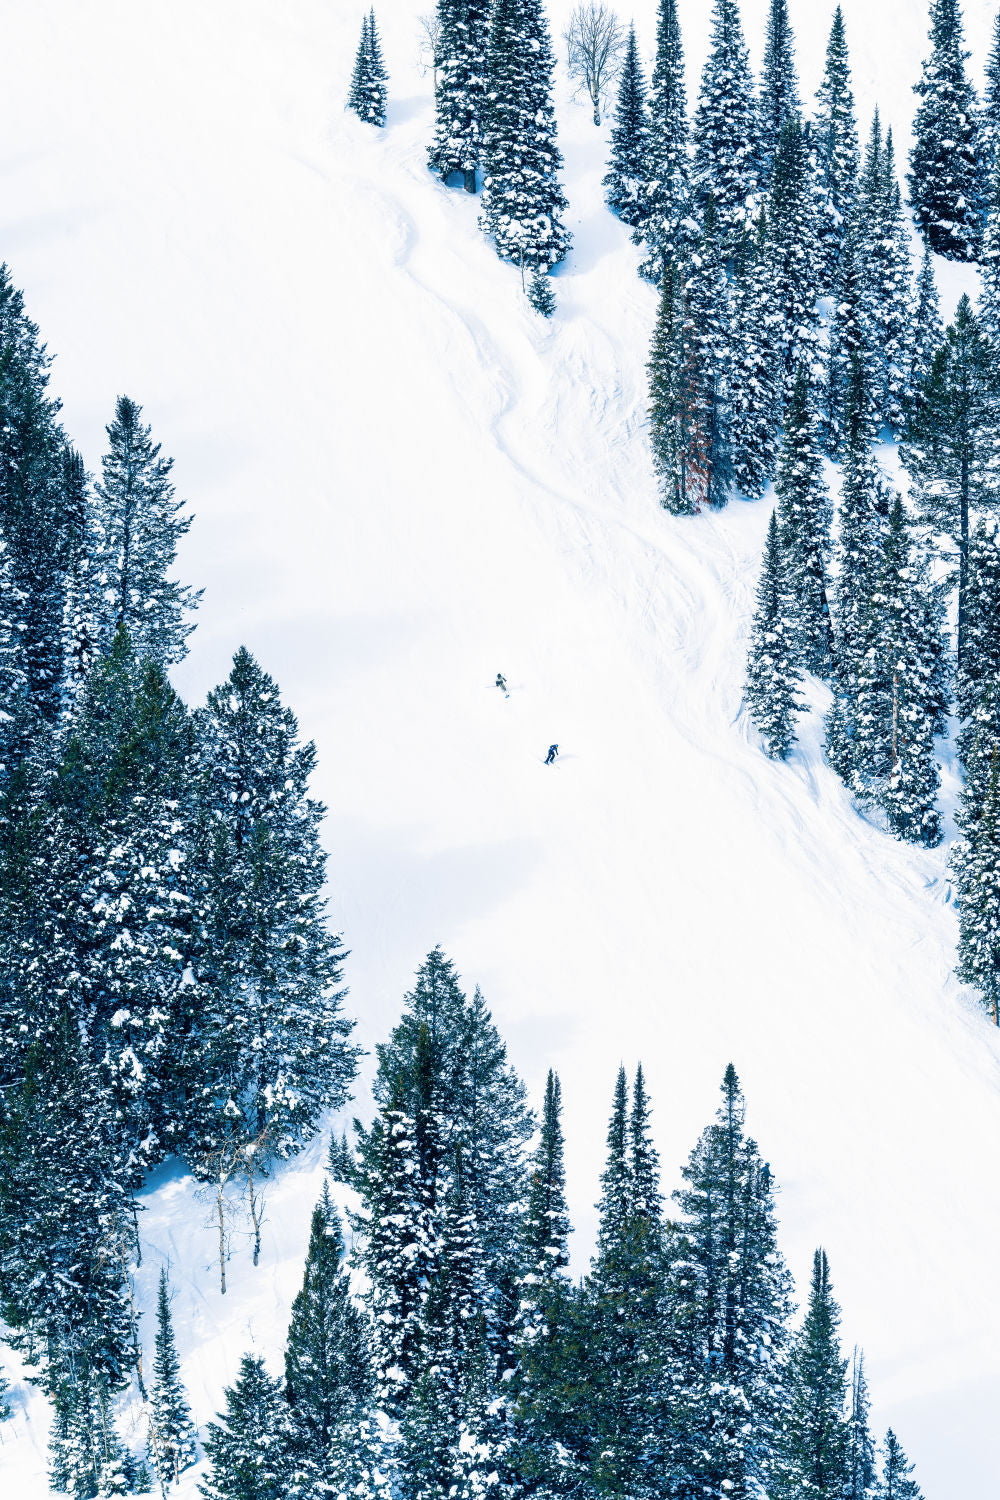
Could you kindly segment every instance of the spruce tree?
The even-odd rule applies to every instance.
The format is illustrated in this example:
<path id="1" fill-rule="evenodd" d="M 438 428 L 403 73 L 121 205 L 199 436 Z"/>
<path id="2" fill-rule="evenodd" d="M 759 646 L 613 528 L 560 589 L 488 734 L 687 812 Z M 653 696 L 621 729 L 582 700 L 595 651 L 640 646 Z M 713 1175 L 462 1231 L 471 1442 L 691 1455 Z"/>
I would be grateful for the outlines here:
<path id="1" fill-rule="evenodd" d="M 833 646 L 827 583 L 827 558 L 830 546 L 831 508 L 823 476 L 817 419 L 814 411 L 805 370 L 800 366 L 786 411 L 785 429 L 775 486 L 778 503 L 778 518 L 786 561 L 786 579 L 791 594 L 797 658 L 803 667 L 819 676 L 828 677 L 832 666 Z"/>
<path id="2" fill-rule="evenodd" d="M 760 498 L 774 474 L 782 400 L 783 379 L 779 354 L 771 338 L 773 318 L 773 291 L 768 267 L 766 214 L 762 209 L 754 235 L 745 238 L 737 264 L 738 273 L 731 288 L 732 311 L 730 345 L 729 417 L 734 485 L 738 492 L 752 499 Z"/>
<path id="3" fill-rule="evenodd" d="M 79 708 L 87 680 L 96 664 L 99 644 L 100 597 L 97 579 L 97 533 L 83 460 L 75 450 L 68 448 L 63 453 L 63 493 L 66 519 L 64 615 L 63 620 L 62 712 L 64 724 L 70 726 Z"/>
<path id="4" fill-rule="evenodd" d="M 913 1465 L 908 1462 L 906 1456 L 893 1431 L 889 1429 L 887 1433 L 883 1453 L 883 1469 L 878 1490 L 878 1500 L 922 1500 L 922 1493 L 916 1481 L 912 1479 Z"/>
<path id="5" fill-rule="evenodd" d="M 966 633 L 966 649 L 961 666 L 956 674 L 956 709 L 960 722 L 958 746 L 968 782 L 973 772 L 973 764 L 984 749 L 988 754 L 992 746 L 994 731 L 993 712 L 1000 685 L 1000 547 L 995 526 L 979 522 L 970 536 Z"/>
<path id="6" fill-rule="evenodd" d="M 855 1349 L 852 1363 L 849 1424 L 848 1480 L 847 1496 L 851 1500 L 872 1500 L 875 1484 L 875 1450 L 869 1423 L 870 1403 L 862 1351 Z"/>
<path id="7" fill-rule="evenodd" d="M 528 270 L 554 265 L 565 258 L 571 238 L 560 219 L 567 206 L 558 176 L 563 160 L 556 144 L 556 125 L 552 99 L 553 59 L 549 31 L 540 0 L 498 0 L 493 9 L 488 54 L 488 106 L 482 147 L 483 185 L 481 227 L 494 244 L 499 256 Z"/>
<path id="8" fill-rule="evenodd" d="M 741 25 L 737 0 L 715 0 L 710 51 L 703 72 L 694 125 L 694 184 L 702 202 L 712 198 L 718 218 L 724 255 L 727 261 L 734 257 L 741 238 L 752 226 L 752 201 L 757 185 L 757 109 L 748 52 Z"/>
<path id="9" fill-rule="evenodd" d="M 642 232 L 647 254 L 639 273 L 660 286 L 667 266 L 681 258 L 690 235 L 688 224 L 691 213 L 691 166 L 689 155 L 687 105 L 683 50 L 675 0 L 659 0 L 656 58 L 651 81 L 646 172 L 646 220 Z"/>
<path id="10" fill-rule="evenodd" d="M 981 286 L 977 310 L 983 333 L 990 343 L 995 353 L 1000 352 L 1000 177 L 994 182 L 984 229 L 981 256 Z"/>
<path id="11" fill-rule="evenodd" d="M 368 86 L 370 71 L 369 23 L 367 14 L 362 19 L 360 38 L 347 100 L 347 107 L 351 109 L 363 119 L 367 118 L 368 98 Z"/>
<path id="12" fill-rule="evenodd" d="M 364 122 L 380 127 L 385 126 L 388 95 L 387 77 L 373 8 L 362 22 L 361 34 L 346 107 L 352 109 Z"/>
<path id="13" fill-rule="evenodd" d="M 909 177 L 910 202 L 918 224 L 936 252 L 956 261 L 974 261 L 979 246 L 982 199 L 979 161 L 977 155 L 977 104 L 973 87 L 966 76 L 962 20 L 958 0 L 930 0 L 930 54 L 924 63 L 921 80 L 914 87 L 920 101 L 914 118 Z"/>
<path id="14" fill-rule="evenodd" d="M 772 511 L 757 596 L 757 608 L 753 620 L 748 658 L 745 697 L 751 720 L 761 735 L 768 754 L 774 759 L 785 759 L 794 739 L 795 716 L 803 706 L 795 695 L 802 679 L 798 666 L 793 615 L 793 601 L 786 577 L 786 564 L 776 512 Z"/>
<path id="15" fill-rule="evenodd" d="M 933 255 L 929 243 L 925 238 L 915 291 L 913 322 L 909 347 L 909 366 L 907 386 L 907 427 L 919 422 L 919 410 L 923 403 L 923 391 L 929 377 L 933 358 L 943 340 L 943 327 L 934 270 Z"/>
<path id="16" fill-rule="evenodd" d="M 874 205 L 875 231 L 864 245 L 872 304 L 874 343 L 877 376 L 875 389 L 876 407 L 880 418 L 897 437 L 904 427 L 913 312 L 912 297 L 909 227 L 906 222 L 896 174 L 892 130 L 886 136 L 880 181 L 877 185 Z"/>
<path id="17" fill-rule="evenodd" d="M 995 186 L 1000 170 L 1000 10 L 994 20 L 992 47 L 986 63 L 985 74 L 986 82 L 979 119 L 978 148 L 982 190 L 984 197 L 992 200 L 995 195 Z"/>
<path id="18" fill-rule="evenodd" d="M 527 290 L 527 297 L 530 304 L 540 315 L 546 318 L 551 317 L 555 310 L 556 300 L 551 281 L 546 269 L 538 266 L 532 273 Z"/>
<path id="19" fill-rule="evenodd" d="M 165 668 L 181 660 L 187 652 L 186 640 L 193 627 L 186 619 L 201 595 L 170 578 L 179 540 L 190 528 L 190 518 L 182 515 L 183 502 L 177 499 L 170 477 L 173 460 L 160 458 L 160 445 L 152 443 L 150 427 L 141 422 L 142 408 L 124 395 L 117 400 L 114 420 L 108 427 L 109 450 L 102 461 L 102 478 L 96 489 L 99 544 L 96 557 L 97 580 L 101 590 L 100 621 L 100 649 L 107 653 L 118 629 L 126 631 L 139 662 L 148 659 Z"/>
<path id="20" fill-rule="evenodd" d="M 0 1367 L 0 1422 L 9 1420 L 12 1414 L 12 1408 L 10 1402 L 10 1386 L 5 1372 Z"/>
<path id="21" fill-rule="evenodd" d="M 691 462 L 688 366 L 683 334 L 685 323 L 681 273 L 671 261 L 664 268 L 657 316 L 647 368 L 650 394 L 649 417 L 653 465 L 662 506 L 676 515 L 694 514 L 698 507 L 699 492 L 692 470 L 698 467 Z"/>
<path id="22" fill-rule="evenodd" d="M 877 346 L 875 309 L 871 281 L 864 255 L 853 227 L 849 226 L 842 238 L 837 268 L 834 308 L 830 324 L 824 404 L 825 441 L 827 450 L 832 456 L 843 457 L 849 425 L 853 417 L 861 417 L 866 436 L 874 437 L 880 424 L 876 394 L 881 362 Z M 853 403 L 860 390 L 852 383 L 861 378 L 864 409 L 856 412 Z"/>
<path id="23" fill-rule="evenodd" d="M 225 1411 L 208 1427 L 204 1447 L 209 1466 L 207 1477 L 199 1486 L 199 1492 L 207 1500 L 287 1500 L 291 1466 L 288 1451 L 287 1410 L 281 1391 L 281 1382 L 269 1376 L 260 1357 L 243 1355 L 235 1384 L 225 1390 Z"/>
<path id="24" fill-rule="evenodd" d="M 822 289 L 835 286 L 843 236 L 852 212 L 860 159 L 849 59 L 842 12 L 839 4 L 834 12 L 827 49 L 823 79 L 816 96 L 816 112 L 813 133 L 817 157 L 820 194 L 818 221 Z"/>
<path id="25" fill-rule="evenodd" d="M 714 1123 L 703 1133 L 683 1170 L 684 1186 L 675 1195 L 680 1215 L 670 1261 L 668 1292 L 672 1325 L 669 1400 L 670 1423 L 663 1451 L 679 1495 L 772 1493 L 778 1469 L 778 1436 L 782 1424 L 791 1283 L 777 1247 L 772 1184 L 755 1142 L 744 1131 L 745 1103 L 735 1070 L 729 1065 L 723 1082 L 721 1106 Z"/>
<path id="26" fill-rule="evenodd" d="M 326 1184 L 313 1213 L 302 1287 L 293 1302 L 285 1354 L 285 1395 L 289 1406 L 290 1444 L 296 1492 L 323 1493 L 323 1483 L 332 1485 L 336 1477 L 332 1467 L 346 1455 L 350 1438 L 370 1420 L 372 1385 L 366 1325 L 351 1299 L 340 1224 Z"/>
<path id="27" fill-rule="evenodd" d="M 915 408 L 901 456 L 910 476 L 912 493 L 927 524 L 948 537 L 958 557 L 958 663 L 961 670 L 964 661 L 967 606 L 968 541 L 973 513 L 995 506 L 1000 498 L 1000 383 L 994 361 L 968 297 L 963 295 L 942 344 L 935 354 Z"/>
<path id="28" fill-rule="evenodd" d="M 178 1481 L 181 1472 L 196 1461 L 195 1431 L 185 1391 L 182 1384 L 173 1328 L 167 1272 L 163 1266 L 159 1277 L 156 1315 L 157 1319 L 150 1414 L 150 1457 L 163 1491 Z"/>
<path id="29" fill-rule="evenodd" d="M 794 57 L 794 37 L 788 14 L 787 0 L 770 0 L 759 102 L 758 153 L 759 184 L 766 185 L 769 179 L 772 165 L 786 121 L 801 117 L 801 111 Z"/>
<path id="30" fill-rule="evenodd" d="M 973 773 L 967 776 L 957 817 L 962 836 L 952 849 L 951 867 L 955 880 L 959 910 L 958 977 L 978 990 L 994 1024 L 1000 1027 L 1000 757 L 994 740 L 979 750 Z M 994 697 L 992 712 L 995 721 L 998 705 Z"/>
<path id="31" fill-rule="evenodd" d="M 446 180 L 452 173 L 461 173 L 466 191 L 476 192 L 486 108 L 487 45 L 490 7 L 487 0 L 437 0 L 437 19 L 440 30 L 439 57 L 435 103 L 435 133 L 429 152 L 429 166 Z"/>
<path id="32" fill-rule="evenodd" d="M 646 186 L 650 166 L 651 134 L 646 102 L 646 86 L 639 57 L 634 24 L 630 26 L 619 84 L 616 116 L 611 132 L 611 150 L 607 173 L 603 181 L 606 204 L 623 222 L 635 228 L 643 225 L 650 212 L 650 201 Z"/>
<path id="33" fill-rule="evenodd" d="M 782 1491 L 790 1496 L 840 1497 L 849 1494 L 850 1464 L 850 1427 L 845 1410 L 847 1360 L 842 1357 L 839 1340 L 840 1309 L 833 1296 L 826 1253 L 818 1248 L 814 1256 L 808 1303 L 804 1323 L 792 1346 L 788 1372 L 790 1397 L 786 1430 L 784 1460 L 788 1467 Z"/>
<path id="34" fill-rule="evenodd" d="M 784 399 L 788 399 L 799 369 L 818 373 L 819 322 L 817 304 L 820 271 L 817 232 L 817 191 L 807 141 L 799 121 L 790 118 L 783 126 L 773 164 L 767 214 L 766 272 L 770 287 L 769 334 L 784 382 Z"/>
<path id="35" fill-rule="evenodd" d="M 289 1156 L 314 1132 L 323 1111 L 342 1103 L 356 1067 L 356 1049 L 347 1041 L 352 1024 L 343 1016 L 342 945 L 326 926 L 324 893 L 325 857 L 318 834 L 324 808 L 309 795 L 309 784 L 315 765 L 315 746 L 299 744 L 296 716 L 282 704 L 277 686 L 245 648 L 239 649 L 227 681 L 211 692 L 197 720 L 200 744 L 199 819 L 193 856 L 202 888 L 202 930 L 192 967 L 201 1016 L 185 1049 L 182 1082 L 187 1090 L 185 1152 L 201 1175 L 214 1172 L 213 1162 L 225 1142 L 244 1151 L 252 1144 L 260 1162 Z"/>

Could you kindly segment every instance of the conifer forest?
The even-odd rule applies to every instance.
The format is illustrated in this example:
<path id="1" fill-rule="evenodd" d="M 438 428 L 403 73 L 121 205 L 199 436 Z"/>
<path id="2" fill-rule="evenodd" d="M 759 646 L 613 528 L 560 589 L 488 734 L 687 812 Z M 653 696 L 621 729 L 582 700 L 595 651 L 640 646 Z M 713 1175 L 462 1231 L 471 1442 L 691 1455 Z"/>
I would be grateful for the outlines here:
<path id="1" fill-rule="evenodd" d="M 1000 1228 L 1000 13 L 991 0 L 406 0 L 22 1 L 6 8 L 0 204 L 0 1494 L 200 1500 L 978 1500 L 1000 1489 L 1000 1301 L 990 1269 Z"/>

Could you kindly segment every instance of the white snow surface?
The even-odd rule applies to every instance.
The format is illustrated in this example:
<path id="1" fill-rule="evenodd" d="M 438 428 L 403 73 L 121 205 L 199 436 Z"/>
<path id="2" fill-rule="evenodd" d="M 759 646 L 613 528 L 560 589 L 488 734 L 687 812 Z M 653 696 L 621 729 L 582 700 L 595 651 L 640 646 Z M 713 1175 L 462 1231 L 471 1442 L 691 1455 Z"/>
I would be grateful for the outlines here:
<path id="1" fill-rule="evenodd" d="M 342 110 L 360 24 L 362 0 L 38 0 L 4 6 L 5 84 L 0 94 L 1 248 L 52 351 L 67 428 L 96 470 L 117 392 L 141 400 L 197 516 L 180 561 L 184 578 L 207 589 L 181 691 L 197 701 L 244 641 L 275 676 L 320 753 L 316 790 L 328 804 L 331 916 L 349 944 L 350 1005 L 367 1048 L 387 1033 L 419 960 L 438 941 L 486 995 L 536 1101 L 550 1064 L 562 1077 L 578 1268 L 586 1264 L 615 1067 L 645 1063 L 667 1187 L 714 1107 L 724 1066 L 733 1059 L 749 1097 L 749 1123 L 779 1181 L 783 1247 L 802 1288 L 816 1244 L 828 1248 L 848 1342 L 865 1346 L 879 1429 L 891 1423 L 915 1461 L 928 1500 L 997 1492 L 1000 1320 L 992 1265 L 1000 1238 L 1000 1044 L 972 998 L 951 976 L 956 928 L 946 854 L 901 847 L 860 817 L 822 757 L 815 713 L 788 765 L 767 762 L 740 706 L 745 642 L 769 502 L 679 521 L 657 508 L 645 433 L 645 374 L 655 294 L 634 275 L 638 254 L 601 202 L 605 141 L 560 74 L 558 106 L 575 249 L 555 280 L 559 310 L 550 324 L 536 317 L 476 227 L 477 203 L 427 173 L 431 81 L 417 69 L 417 14 L 430 0 L 381 0 L 378 10 L 393 93 L 387 130 L 373 131 Z M 143 1333 L 151 1348 L 155 1276 L 169 1261 L 184 1376 L 200 1423 L 210 1420 L 245 1348 L 259 1349 L 276 1372 L 323 1165 L 319 1139 L 271 1183 L 260 1268 L 239 1236 L 220 1297 L 207 1209 L 176 1165 L 162 1168 L 144 1196 Z M 877 99 L 902 156 L 927 27 L 919 0 L 843 0 L 863 129 Z M 13 1420 L 0 1428 L 2 1490 L 27 1500 L 45 1494 L 46 1405 L 27 1383 L 15 1380 Z M 806 91 L 817 83 L 832 6 L 791 0 Z M 680 0 L 693 86 L 706 48 L 708 0 Z M 991 18 L 982 2 L 965 10 L 978 76 Z M 765 0 L 744 0 L 744 20 L 758 62 Z M 647 56 L 655 38 L 653 0 L 639 0 L 636 17 Z M 970 278 L 943 266 L 949 304 Z M 133 1404 L 122 1425 L 138 1445 L 142 1413 Z M 491 685 L 499 669 L 511 685 L 509 702 Z M 552 2 L 557 37 L 570 0 Z"/>

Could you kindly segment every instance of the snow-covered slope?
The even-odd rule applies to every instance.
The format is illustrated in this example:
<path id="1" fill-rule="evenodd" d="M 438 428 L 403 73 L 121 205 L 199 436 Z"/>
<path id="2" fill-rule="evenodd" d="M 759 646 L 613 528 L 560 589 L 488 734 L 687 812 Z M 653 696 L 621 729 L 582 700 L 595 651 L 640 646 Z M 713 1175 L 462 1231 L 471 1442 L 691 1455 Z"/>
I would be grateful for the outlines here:
<path id="1" fill-rule="evenodd" d="M 5 87 L 0 91 L 1 249 L 53 349 L 67 426 L 95 468 L 117 391 L 142 401 L 198 514 L 181 566 L 206 592 L 198 634 L 178 684 L 193 699 L 225 674 L 232 650 L 244 640 L 276 677 L 320 751 L 318 790 L 328 803 L 332 917 L 353 950 L 347 976 L 366 1045 L 385 1034 L 418 960 L 438 940 L 485 992 L 535 1095 L 550 1063 L 562 1073 L 579 1256 L 587 1256 L 612 1078 L 619 1059 L 645 1061 L 668 1182 L 714 1108 L 724 1064 L 733 1059 L 749 1095 L 752 1127 L 781 1184 L 784 1247 L 800 1280 L 816 1243 L 828 1247 L 850 1340 L 864 1341 L 880 1426 L 891 1421 L 917 1463 L 928 1500 L 992 1494 L 997 1475 L 1000 1319 L 991 1267 L 1000 1234 L 1000 1043 L 951 974 L 955 931 L 945 853 L 906 850 L 861 820 L 821 758 L 815 720 L 787 766 L 767 763 L 740 713 L 744 638 L 769 506 L 732 505 L 723 515 L 676 521 L 657 509 L 644 437 L 644 364 L 654 306 L 625 233 L 601 206 L 603 143 L 584 107 L 559 94 L 575 250 L 557 278 L 558 314 L 541 322 L 476 230 L 476 204 L 425 172 L 430 83 L 416 68 L 418 0 L 381 0 L 378 10 L 393 87 L 388 130 L 375 133 L 341 110 L 360 22 L 361 0 L 36 0 L 4 9 Z M 141 1286 L 147 1307 L 160 1260 L 170 1257 L 185 1378 L 204 1422 L 249 1342 L 277 1361 L 322 1167 L 318 1144 L 272 1186 L 261 1268 L 238 1249 L 225 1300 L 217 1292 L 206 1211 L 186 1177 L 168 1169 L 148 1193 Z M 844 0 L 862 119 L 878 98 L 902 142 L 927 29 L 920 0 Z M 14 1421 L 0 1428 L 0 1473 L 24 1499 L 45 1494 L 45 1406 L 20 1385 Z M 815 86 L 830 18 L 825 4 L 791 0 L 806 87 Z M 704 52 L 708 0 L 681 0 L 681 18 L 694 76 Z M 980 3 L 967 20 L 981 61 L 990 17 Z M 743 6 L 749 33 L 758 42 L 765 0 Z M 652 46 L 653 2 L 642 0 L 636 19 Z M 540 764 L 551 740 L 563 751 L 555 769 Z M 501 669 L 512 686 L 508 702 L 490 684 Z"/>

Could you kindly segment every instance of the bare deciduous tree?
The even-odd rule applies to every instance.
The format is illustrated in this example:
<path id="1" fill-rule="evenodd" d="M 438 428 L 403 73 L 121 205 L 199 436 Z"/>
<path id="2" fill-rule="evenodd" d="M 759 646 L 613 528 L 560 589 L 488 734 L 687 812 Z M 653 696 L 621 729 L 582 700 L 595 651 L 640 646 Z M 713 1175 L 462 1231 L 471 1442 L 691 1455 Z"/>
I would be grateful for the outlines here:
<path id="1" fill-rule="evenodd" d="M 441 48 L 442 40 L 442 25 L 439 13 L 435 10 L 418 16 L 418 56 L 422 73 L 432 72 L 433 93 L 436 97 L 438 81 L 438 68 L 442 60 Z"/>
<path id="2" fill-rule="evenodd" d="M 564 36 L 567 45 L 569 74 L 576 82 L 578 91 L 585 90 L 591 100 L 595 125 L 601 125 L 601 110 L 606 104 L 611 87 L 620 72 L 626 41 L 626 32 L 615 13 L 601 0 L 586 0 L 574 9 Z"/>

